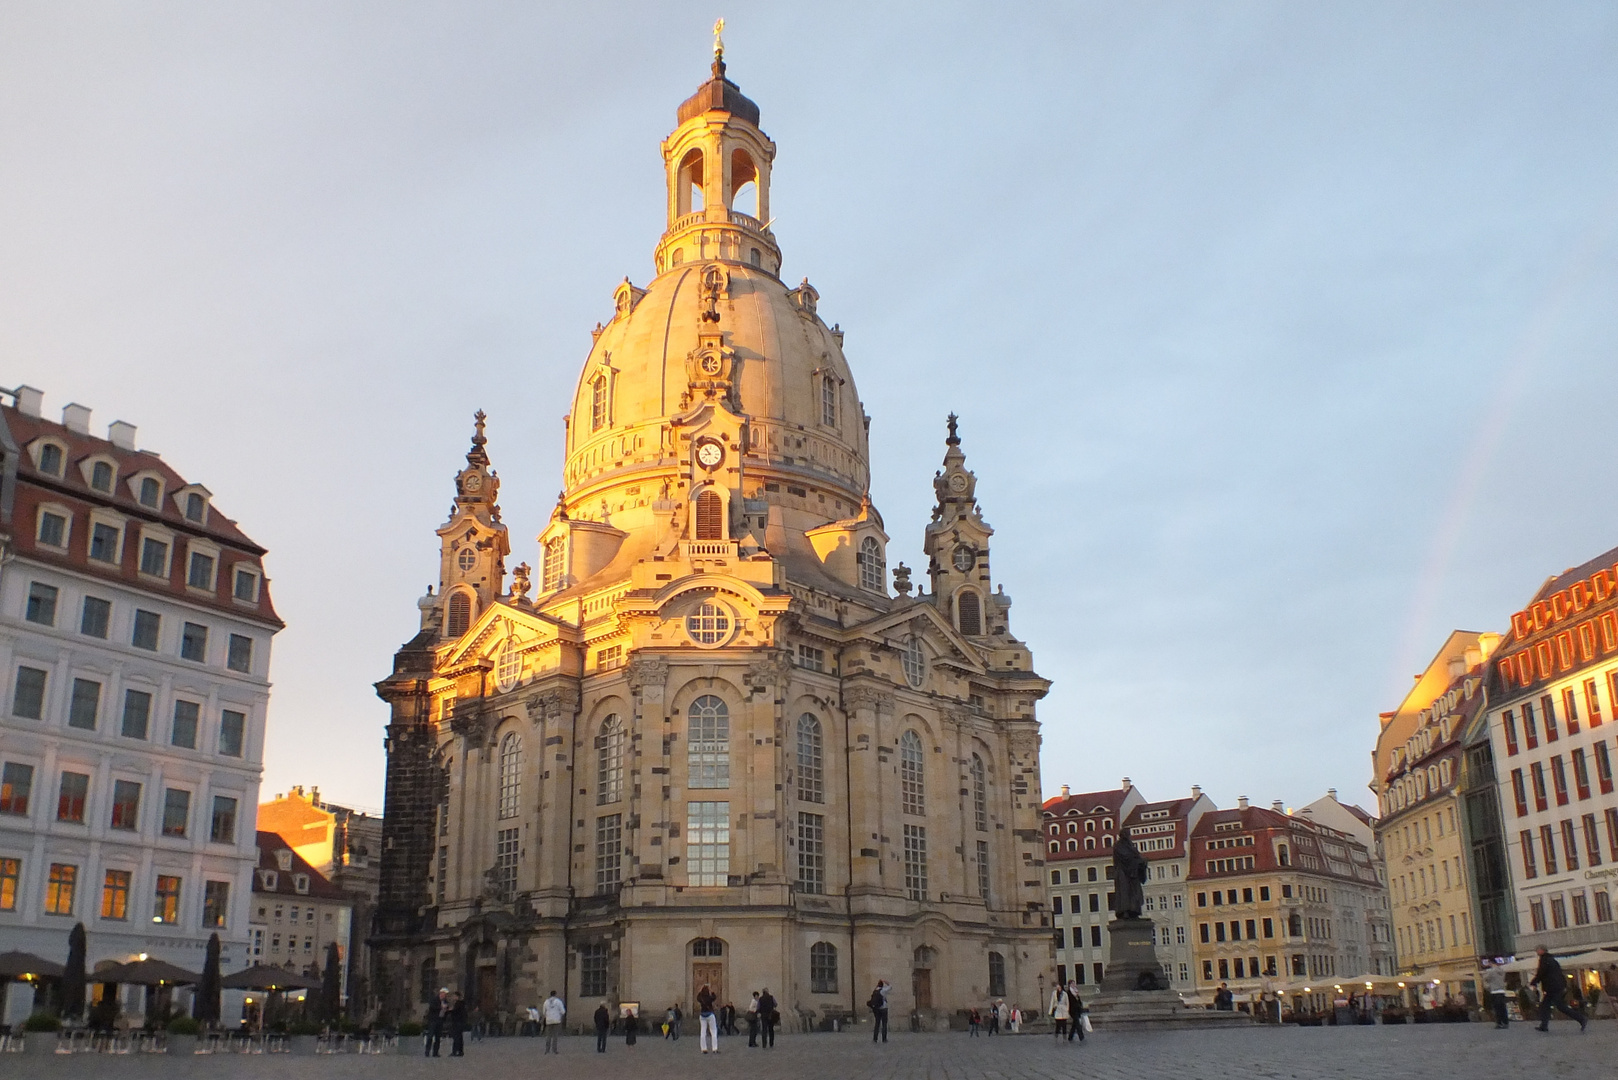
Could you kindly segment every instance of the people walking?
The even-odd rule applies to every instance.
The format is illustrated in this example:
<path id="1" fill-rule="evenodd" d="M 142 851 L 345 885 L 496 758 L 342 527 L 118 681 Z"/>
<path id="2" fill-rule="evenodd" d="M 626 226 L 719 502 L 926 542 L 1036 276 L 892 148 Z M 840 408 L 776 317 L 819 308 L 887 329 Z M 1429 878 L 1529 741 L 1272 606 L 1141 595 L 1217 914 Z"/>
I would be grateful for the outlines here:
<path id="1" fill-rule="evenodd" d="M 1582 1033 L 1588 1025 L 1588 1020 L 1582 1013 L 1568 1007 L 1563 998 L 1567 990 L 1567 978 L 1558 961 L 1541 945 L 1536 950 L 1539 956 L 1539 964 L 1530 986 L 1538 985 L 1541 992 L 1538 1031 L 1547 1033 L 1551 1013 L 1553 1009 L 1578 1022 Z"/>
<path id="2" fill-rule="evenodd" d="M 1085 1039 L 1085 1031 L 1083 1026 L 1084 1016 L 1084 1009 L 1076 980 L 1070 980 L 1066 989 L 1066 995 L 1069 1017 L 1068 1041 L 1072 1041 L 1076 1037 L 1082 1043 Z"/>
<path id="3" fill-rule="evenodd" d="M 1010 1029 L 1013 1034 L 1019 1034 L 1022 1022 L 1022 1013 L 1019 1006 L 1010 1008 Z"/>
<path id="4" fill-rule="evenodd" d="M 1054 1036 L 1059 1040 L 1066 1036 L 1070 1017 L 1068 998 L 1065 987 L 1058 984 L 1053 990 L 1049 1006 L 1049 1010 L 1054 1026 Z"/>
<path id="5" fill-rule="evenodd" d="M 545 1024 L 545 1045 L 543 1053 L 552 1053 L 559 1054 L 559 1037 L 562 1033 L 566 1010 L 565 1003 L 553 988 L 544 1002 L 541 1009 Z"/>
<path id="6" fill-rule="evenodd" d="M 766 986 L 759 997 L 759 1013 L 762 1030 L 760 1044 L 763 1048 L 773 1048 L 775 1041 L 775 1031 L 780 1019 L 776 1000 Z"/>
<path id="7" fill-rule="evenodd" d="M 611 1015 L 607 1001 L 602 1001 L 593 1016 L 597 1037 L 597 1053 L 605 1053 L 611 1023 Z"/>
<path id="8" fill-rule="evenodd" d="M 888 1042 L 889 1006 L 889 995 L 890 987 L 886 980 L 879 980 L 867 1004 L 873 1014 L 873 1043 L 879 1038 L 884 1043 Z"/>
<path id="9" fill-rule="evenodd" d="M 1484 987 L 1495 1023 L 1495 1030 L 1502 1030 L 1509 1027 L 1508 994 L 1504 973 L 1496 962 L 1487 961 L 1482 973 Z"/>
<path id="10" fill-rule="evenodd" d="M 981 1020 L 980 1011 L 975 1007 L 969 1010 L 968 1021 L 969 1037 L 977 1037 L 980 1032 Z"/>
<path id="11" fill-rule="evenodd" d="M 468 1014 L 466 1003 L 460 994 L 456 993 L 452 998 L 449 1013 L 449 1023 L 452 1040 L 451 1057 L 464 1056 L 464 1036 L 467 1028 Z"/>
<path id="12" fill-rule="evenodd" d="M 759 1033 L 760 1023 L 759 1005 L 760 995 L 758 991 L 753 991 L 752 998 L 747 1007 L 747 1022 L 749 1030 L 749 1047 L 758 1047 L 757 1038 Z"/>
<path id="13" fill-rule="evenodd" d="M 696 995 L 699 1008 L 699 1044 L 702 1053 L 718 1053 L 718 1027 L 715 1002 L 716 997 L 708 984 L 703 984 Z"/>
<path id="14" fill-rule="evenodd" d="M 449 1000 L 449 991 L 445 988 L 440 988 L 436 997 L 429 1003 L 427 1012 L 426 1033 L 424 1044 L 424 1056 L 439 1057 L 443 1031 L 448 1020 Z"/>

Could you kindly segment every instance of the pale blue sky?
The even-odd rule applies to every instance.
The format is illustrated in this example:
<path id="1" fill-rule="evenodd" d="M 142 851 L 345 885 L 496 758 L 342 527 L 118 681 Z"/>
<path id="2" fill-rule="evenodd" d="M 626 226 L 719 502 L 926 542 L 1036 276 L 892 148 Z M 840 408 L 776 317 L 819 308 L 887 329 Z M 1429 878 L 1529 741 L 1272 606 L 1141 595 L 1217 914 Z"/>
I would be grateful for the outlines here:
<path id="1" fill-rule="evenodd" d="M 899 558 L 916 567 L 948 410 L 957 409 L 1013 622 L 1056 687 L 1042 706 L 1045 791 L 1111 786 L 1127 773 L 1153 798 L 1203 785 L 1217 801 L 1307 802 L 1331 786 L 1364 802 L 1376 725 L 1452 628 L 1499 629 L 1546 576 L 1617 545 L 1618 6 L 1610 4 L 1138 3 L 1035 5 L 363 3 L 76 4 L 14 2 L 0 7 L 0 386 L 24 382 L 93 407 L 97 425 L 121 417 L 264 545 L 286 631 L 277 639 L 266 791 L 302 781 L 341 801 L 381 805 L 383 707 L 370 690 L 416 622 L 415 600 L 436 576 L 436 539 L 475 408 L 484 407 L 517 559 L 528 559 L 560 485 L 561 414 L 618 280 L 646 281 L 664 210 L 658 143 L 706 71 L 712 18 L 727 16 L 730 69 L 780 147 L 771 202 L 790 280 L 810 276 L 827 320 L 840 322 L 873 434 L 874 493 Z"/>

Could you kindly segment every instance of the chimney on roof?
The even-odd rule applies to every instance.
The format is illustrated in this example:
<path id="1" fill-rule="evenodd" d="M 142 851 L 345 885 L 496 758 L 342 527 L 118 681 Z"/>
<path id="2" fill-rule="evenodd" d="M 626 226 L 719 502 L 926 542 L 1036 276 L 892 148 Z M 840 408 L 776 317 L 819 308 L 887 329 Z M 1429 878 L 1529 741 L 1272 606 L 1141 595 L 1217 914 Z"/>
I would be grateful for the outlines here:
<path id="1" fill-rule="evenodd" d="M 1337 789 L 1333 788 L 1327 788 L 1327 796 L 1334 801 L 1337 801 Z"/>
<path id="2" fill-rule="evenodd" d="M 1249 798 L 1244 795 L 1238 797 L 1237 803 L 1240 810 L 1247 810 L 1249 807 Z"/>
<path id="3" fill-rule="evenodd" d="M 1448 673 L 1452 679 L 1457 678 L 1464 675 L 1469 665 L 1467 660 L 1463 657 L 1452 657 L 1447 664 Z"/>
<path id="4" fill-rule="evenodd" d="M 132 451 L 136 450 L 135 439 L 137 429 L 135 425 L 120 420 L 108 425 L 108 440 L 121 449 Z"/>
<path id="5" fill-rule="evenodd" d="M 1277 799 L 1272 802 L 1272 810 L 1277 813 L 1284 813 L 1284 804 L 1283 800 Z"/>
<path id="6" fill-rule="evenodd" d="M 36 418 L 41 417 L 43 398 L 43 391 L 24 385 L 19 385 L 14 392 L 17 409 L 24 415 Z"/>
<path id="7" fill-rule="evenodd" d="M 1064 783 L 1061 787 L 1061 796 L 1063 799 L 1070 797 L 1070 786 Z"/>
<path id="8" fill-rule="evenodd" d="M 1128 791 L 1133 787 L 1129 777 L 1123 777 L 1121 786 L 1124 791 Z"/>
<path id="9" fill-rule="evenodd" d="M 75 403 L 71 403 L 63 407 L 62 424 L 71 431 L 81 434 L 89 434 L 89 425 L 91 413 L 90 408 Z"/>
<path id="10" fill-rule="evenodd" d="M 1202 790 L 1200 785 L 1193 784 L 1191 788 L 1191 793 L 1193 800 L 1200 798 L 1202 795 Z"/>

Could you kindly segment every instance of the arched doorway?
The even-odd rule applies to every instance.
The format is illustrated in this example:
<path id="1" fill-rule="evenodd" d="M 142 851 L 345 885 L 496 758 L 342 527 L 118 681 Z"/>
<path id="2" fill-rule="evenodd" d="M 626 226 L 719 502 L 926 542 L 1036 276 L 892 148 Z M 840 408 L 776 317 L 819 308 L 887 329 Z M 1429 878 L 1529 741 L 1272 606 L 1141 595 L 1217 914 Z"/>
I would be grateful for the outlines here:
<path id="1" fill-rule="evenodd" d="M 708 985 L 719 1004 L 727 1001 L 725 987 L 725 958 L 727 951 L 726 943 L 720 938 L 697 938 L 692 941 L 690 947 L 690 966 L 691 978 L 686 1012 L 695 1015 L 696 995 L 704 985 Z"/>
<path id="2" fill-rule="evenodd" d="M 916 948 L 913 953 L 912 974 L 912 988 L 915 1011 L 931 1010 L 934 1006 L 933 999 L 932 971 L 936 958 L 936 950 L 924 945 Z"/>

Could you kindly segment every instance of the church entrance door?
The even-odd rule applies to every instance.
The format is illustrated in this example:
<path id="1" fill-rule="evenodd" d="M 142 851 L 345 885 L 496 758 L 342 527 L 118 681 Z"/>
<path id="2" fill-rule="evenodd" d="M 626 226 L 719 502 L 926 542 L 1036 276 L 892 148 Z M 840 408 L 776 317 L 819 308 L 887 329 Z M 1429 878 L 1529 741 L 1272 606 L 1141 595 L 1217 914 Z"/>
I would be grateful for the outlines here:
<path id="1" fill-rule="evenodd" d="M 912 985 L 915 1007 L 918 1011 L 933 1009 L 931 969 L 914 969 L 912 975 Z"/>
<path id="2" fill-rule="evenodd" d="M 689 1013 L 697 1014 L 696 994 L 704 984 L 708 985 L 715 996 L 716 1006 L 724 1004 L 725 1000 L 723 981 L 723 962 L 702 962 L 698 961 L 692 964 L 692 994 Z"/>

